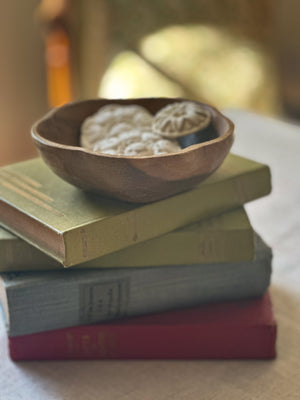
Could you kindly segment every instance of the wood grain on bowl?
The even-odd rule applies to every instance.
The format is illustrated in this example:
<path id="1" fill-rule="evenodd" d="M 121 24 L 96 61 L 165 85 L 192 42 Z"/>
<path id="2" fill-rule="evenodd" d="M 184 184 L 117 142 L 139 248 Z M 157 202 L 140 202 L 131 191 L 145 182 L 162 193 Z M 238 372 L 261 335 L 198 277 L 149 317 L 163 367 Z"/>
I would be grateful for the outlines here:
<path id="1" fill-rule="evenodd" d="M 116 156 L 92 152 L 79 146 L 80 127 L 85 118 L 93 114 L 101 107 L 108 104 L 137 104 L 143 106 L 153 115 L 164 106 L 170 103 L 187 100 L 175 98 L 142 98 L 140 99 L 113 100 L 99 99 L 70 103 L 52 111 L 34 125 L 32 129 L 32 138 L 44 160 L 56 174 L 65 180 L 85 190 L 92 190 L 104 195 L 126 201 L 140 203 L 156 201 L 186 190 L 194 186 L 211 174 L 220 166 L 231 148 L 234 137 L 233 133 L 234 127 L 233 123 L 216 109 L 208 105 L 199 103 L 211 113 L 211 128 L 215 138 L 204 142 L 194 144 L 175 153 L 163 155 L 140 157 Z"/>

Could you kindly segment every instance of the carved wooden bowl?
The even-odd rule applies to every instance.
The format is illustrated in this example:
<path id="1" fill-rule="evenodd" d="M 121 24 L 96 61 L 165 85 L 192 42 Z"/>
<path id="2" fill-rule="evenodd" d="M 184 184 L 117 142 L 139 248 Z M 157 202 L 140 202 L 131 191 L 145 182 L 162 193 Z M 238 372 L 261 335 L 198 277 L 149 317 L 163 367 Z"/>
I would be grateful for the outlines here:
<path id="1" fill-rule="evenodd" d="M 84 119 L 93 114 L 101 107 L 108 104 L 121 104 L 126 105 L 137 104 L 146 108 L 150 113 L 154 114 L 163 107 L 171 103 L 186 100 L 173 98 L 141 98 L 139 99 L 113 100 L 101 99 L 83 101 L 67 104 L 50 112 L 32 127 L 32 138 L 43 159 L 54 172 L 63 179 L 85 190 L 91 190 L 110 197 L 130 202 L 142 203 L 156 201 L 187 190 L 204 180 L 220 166 L 228 153 L 233 142 L 234 124 L 216 109 L 206 104 L 200 104 L 211 112 L 211 125 L 207 128 L 210 139 L 206 141 L 190 145 L 175 153 L 163 155 L 136 157 L 119 156 L 97 153 L 83 148 L 79 146 L 80 127 Z"/>

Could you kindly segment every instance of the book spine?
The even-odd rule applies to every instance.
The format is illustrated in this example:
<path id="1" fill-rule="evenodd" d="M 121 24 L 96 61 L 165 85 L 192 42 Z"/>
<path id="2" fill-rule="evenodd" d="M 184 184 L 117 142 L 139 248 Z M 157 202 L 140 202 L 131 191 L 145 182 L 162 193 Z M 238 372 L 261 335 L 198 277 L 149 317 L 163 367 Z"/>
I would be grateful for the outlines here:
<path id="1" fill-rule="evenodd" d="M 99 325 L 85 326 L 35 334 L 9 338 L 9 345 L 10 357 L 14 360 L 47 360 L 94 359 L 266 359 L 275 357 L 276 325 L 255 325 L 251 326 L 226 323 L 212 325 L 203 323 L 195 324 L 166 325 L 162 324 L 150 325 L 131 324 L 127 325 Z"/>
<path id="2" fill-rule="evenodd" d="M 98 259 L 82 264 L 81 267 L 100 267 L 104 268 L 123 267 L 142 267 L 191 264 L 248 261 L 253 259 L 254 255 L 254 248 L 253 241 L 254 233 L 250 226 L 248 229 L 238 230 L 226 230 L 198 232 L 187 232 L 183 230 L 172 232 L 151 240 L 139 243 L 114 253 L 109 254 Z"/>
<path id="3" fill-rule="evenodd" d="M 224 262 L 235 262 L 252 260 L 254 256 L 253 231 L 249 224 L 248 228 L 240 229 L 205 231 L 198 232 L 197 230 L 191 232 L 183 230 L 172 232 L 151 240 L 140 243 L 121 250 L 76 266 L 72 268 L 109 268 L 132 267 L 142 267 L 207 263 Z M 15 238 L 10 240 L 0 241 L 0 251 L 1 255 L 0 266 L 0 272 L 18 271 L 49 270 L 58 270 L 62 269 L 62 265 L 21 239 Z"/>
<path id="4" fill-rule="evenodd" d="M 270 171 L 267 166 L 260 165 L 257 169 L 226 180 L 221 182 L 199 185 L 196 190 L 182 194 L 144 206 L 139 207 L 126 213 L 105 220 L 92 223 L 86 228 L 75 229 L 68 231 L 64 234 L 64 243 L 66 251 L 65 259 L 60 261 L 67 267 L 99 257 L 99 243 L 101 243 L 101 255 L 105 255 L 137 243 L 142 242 L 174 230 L 193 222 L 232 210 L 243 205 L 248 202 L 268 194 L 271 190 Z M 184 212 L 179 212 L 184 207 Z"/>
<path id="5" fill-rule="evenodd" d="M 9 336 L 16 336 L 73 326 L 82 325 L 126 317 L 189 307 L 204 303 L 255 297 L 261 296 L 269 285 L 271 272 L 271 250 L 262 244 L 263 250 L 256 255 L 257 259 L 251 262 L 216 264 L 208 264 L 164 267 L 91 270 L 71 270 L 38 273 L 1 274 L 6 288 L 10 323 Z"/>

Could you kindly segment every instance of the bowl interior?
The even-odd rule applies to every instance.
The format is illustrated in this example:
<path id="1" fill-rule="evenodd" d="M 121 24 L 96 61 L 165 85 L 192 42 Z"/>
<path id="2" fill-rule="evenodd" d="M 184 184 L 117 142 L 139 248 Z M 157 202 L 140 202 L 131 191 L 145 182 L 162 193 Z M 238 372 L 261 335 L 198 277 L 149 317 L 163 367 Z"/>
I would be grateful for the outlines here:
<path id="1" fill-rule="evenodd" d="M 53 111 L 44 119 L 39 122 L 34 133 L 43 138 L 56 144 L 65 146 L 80 147 L 79 141 L 80 135 L 80 127 L 85 118 L 97 112 L 99 108 L 108 104 L 119 104 L 126 105 L 137 104 L 144 107 L 153 115 L 163 107 L 174 102 L 187 101 L 183 99 L 153 98 L 147 98 L 143 99 L 107 100 L 101 99 L 84 101 L 76 103 L 70 103 Z M 230 131 L 230 121 L 215 109 L 205 104 L 199 103 L 205 108 L 209 110 L 211 114 L 211 123 L 205 130 L 201 131 L 201 135 L 193 134 L 187 135 L 178 141 L 183 149 L 191 145 L 207 141 L 218 138 L 226 134 Z"/>

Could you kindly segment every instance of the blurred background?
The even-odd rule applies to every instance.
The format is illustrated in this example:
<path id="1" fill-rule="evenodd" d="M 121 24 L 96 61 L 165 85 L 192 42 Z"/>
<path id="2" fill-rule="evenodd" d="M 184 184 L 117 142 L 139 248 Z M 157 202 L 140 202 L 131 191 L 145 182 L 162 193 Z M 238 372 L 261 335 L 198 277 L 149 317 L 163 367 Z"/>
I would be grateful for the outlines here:
<path id="1" fill-rule="evenodd" d="M 2 11 L 0 15 L 0 47 L 1 51 L 0 72 L 1 97 L 0 118 L 0 165 L 30 158 L 36 155 L 30 136 L 30 128 L 32 123 L 52 108 L 73 100 L 97 97 L 118 98 L 160 96 L 189 98 L 209 103 L 221 109 L 230 108 L 239 108 L 295 121 L 300 120 L 300 2 L 296 0 L 84 0 L 27 0 L 23 2 L 11 0 L 2 4 Z"/>

